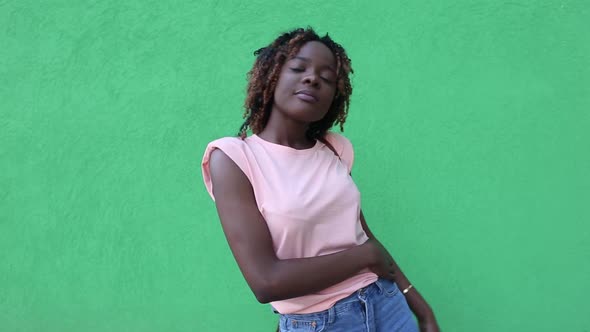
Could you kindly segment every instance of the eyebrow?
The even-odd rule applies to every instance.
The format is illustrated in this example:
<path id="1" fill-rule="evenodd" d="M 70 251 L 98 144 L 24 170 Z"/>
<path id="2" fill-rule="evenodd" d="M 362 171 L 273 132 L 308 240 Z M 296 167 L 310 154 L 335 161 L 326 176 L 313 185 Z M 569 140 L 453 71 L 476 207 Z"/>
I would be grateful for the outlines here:
<path id="1" fill-rule="evenodd" d="M 307 62 L 311 62 L 311 59 L 305 57 L 297 56 L 296 56 L 291 59 L 298 59 Z M 337 71 L 330 65 L 326 65 L 324 66 L 323 66 L 335 72 Z"/>

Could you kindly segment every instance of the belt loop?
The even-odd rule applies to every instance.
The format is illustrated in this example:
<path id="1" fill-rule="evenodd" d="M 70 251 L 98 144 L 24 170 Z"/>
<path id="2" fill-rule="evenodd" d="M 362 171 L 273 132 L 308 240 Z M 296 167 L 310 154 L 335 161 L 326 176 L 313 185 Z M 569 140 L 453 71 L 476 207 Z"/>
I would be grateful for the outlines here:
<path id="1" fill-rule="evenodd" d="M 375 283 L 379 289 L 379 294 L 383 294 L 384 292 L 383 285 L 381 283 L 381 279 L 378 279 Z"/>
<path id="2" fill-rule="evenodd" d="M 328 309 L 328 324 L 332 324 L 334 322 L 336 314 L 335 315 L 335 310 L 336 304 Z"/>

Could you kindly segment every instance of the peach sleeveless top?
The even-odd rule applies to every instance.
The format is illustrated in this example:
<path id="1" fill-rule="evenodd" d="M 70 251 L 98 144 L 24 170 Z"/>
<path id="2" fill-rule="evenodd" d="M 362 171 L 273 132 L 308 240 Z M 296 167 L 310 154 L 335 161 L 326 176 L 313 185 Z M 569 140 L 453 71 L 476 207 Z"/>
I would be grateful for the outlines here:
<path id="1" fill-rule="evenodd" d="M 251 183 L 259 210 L 266 222 L 271 234 L 276 254 L 279 259 L 314 257 L 338 252 L 361 244 L 368 240 L 360 221 L 360 194 L 350 174 L 354 158 L 351 142 L 341 135 L 329 132 L 325 138 L 334 147 L 339 157 L 327 146 L 318 140 L 312 148 L 299 150 L 266 141 L 256 135 L 249 136 L 243 140 L 235 137 L 227 137 L 216 140 L 208 144 L 202 162 L 202 169 L 205 185 L 209 193 L 214 200 L 209 169 L 209 159 L 213 149 L 221 149 L 243 172 Z M 284 314 L 317 312 L 330 308 L 335 302 L 348 296 L 355 291 L 372 283 L 377 280 L 377 276 L 366 269 L 344 281 L 318 292 L 295 298 L 272 302 L 271 305 L 280 313 Z"/>

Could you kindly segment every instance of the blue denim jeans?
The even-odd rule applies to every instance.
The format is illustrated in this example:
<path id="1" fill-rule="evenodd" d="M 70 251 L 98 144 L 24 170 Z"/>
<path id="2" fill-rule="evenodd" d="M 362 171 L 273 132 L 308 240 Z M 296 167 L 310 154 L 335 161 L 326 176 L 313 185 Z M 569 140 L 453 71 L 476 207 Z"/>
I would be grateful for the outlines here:
<path id="1" fill-rule="evenodd" d="M 279 327 L 281 332 L 319 331 L 332 332 L 419 332 L 418 327 L 404 296 L 395 283 L 384 279 L 378 279 L 376 282 L 355 292 L 349 296 L 339 301 L 330 309 L 316 313 L 304 314 L 280 314 Z"/>

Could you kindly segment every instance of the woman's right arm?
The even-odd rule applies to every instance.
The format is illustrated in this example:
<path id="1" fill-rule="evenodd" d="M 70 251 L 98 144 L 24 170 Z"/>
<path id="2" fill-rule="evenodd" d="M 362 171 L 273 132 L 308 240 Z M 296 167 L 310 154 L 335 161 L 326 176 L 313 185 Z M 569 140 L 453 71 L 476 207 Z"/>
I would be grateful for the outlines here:
<path id="1" fill-rule="evenodd" d="M 371 240 L 362 245 L 333 254 L 315 257 L 283 260 L 278 259 L 275 253 L 271 236 L 265 221 L 258 209 L 252 187 L 246 176 L 232 160 L 222 151 L 217 149 L 212 152 L 209 162 L 210 171 L 216 205 L 225 235 L 234 256 L 247 282 L 259 302 L 264 303 L 306 295 L 327 288 L 348 278 L 368 267 L 387 278 L 392 279 L 386 272 L 380 273 L 381 269 L 374 269 L 384 263 L 377 245 Z"/>

